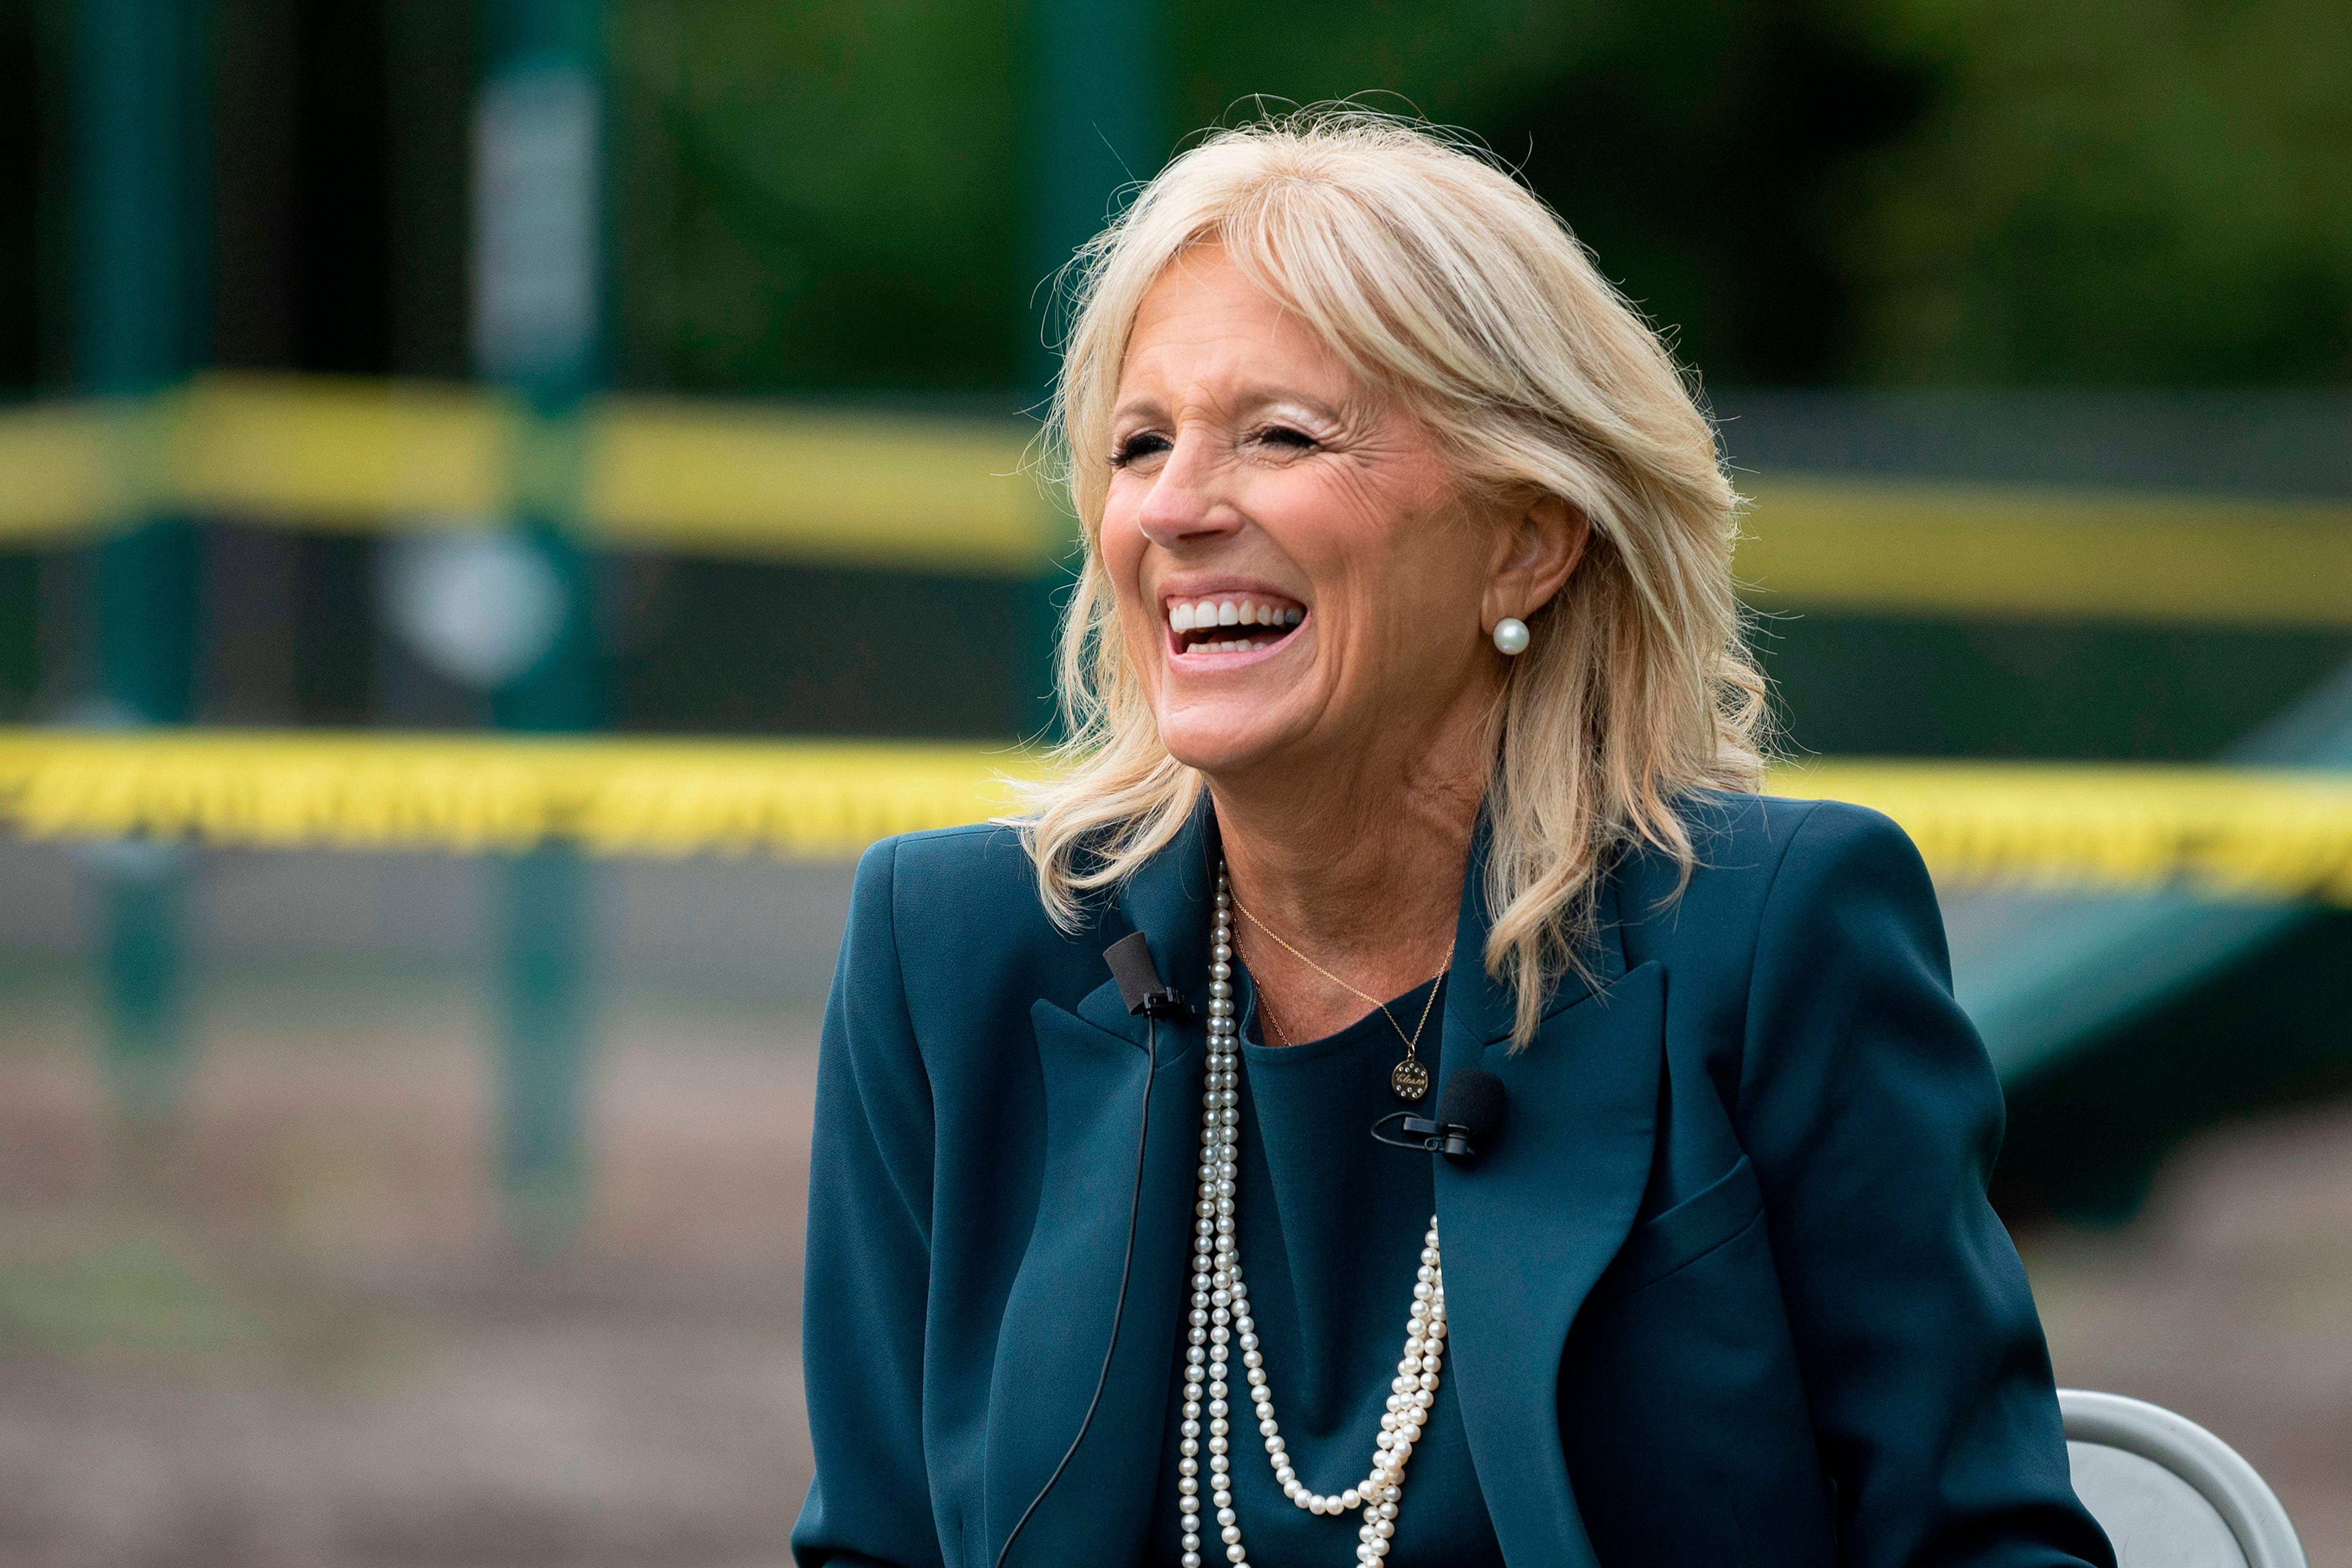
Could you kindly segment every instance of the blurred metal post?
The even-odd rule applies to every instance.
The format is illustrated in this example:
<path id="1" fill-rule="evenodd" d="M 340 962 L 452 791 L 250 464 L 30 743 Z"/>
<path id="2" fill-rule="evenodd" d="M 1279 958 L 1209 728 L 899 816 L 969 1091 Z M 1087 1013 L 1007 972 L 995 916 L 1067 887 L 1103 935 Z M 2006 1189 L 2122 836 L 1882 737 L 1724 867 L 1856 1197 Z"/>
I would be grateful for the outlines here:
<path id="1" fill-rule="evenodd" d="M 523 412 L 514 477 L 516 530 L 561 593 L 562 613 L 548 644 L 532 663 L 492 693 L 492 714 L 502 728 L 539 731 L 580 731 L 602 721 L 602 699 L 591 564 L 575 540 L 583 464 L 582 405 L 600 375 L 604 279 L 602 0 L 491 0 L 474 128 L 473 353 L 478 374 L 511 390 Z M 590 872 L 570 847 L 550 844 L 499 868 L 506 935 L 503 1022 L 503 1163 L 510 1237 L 526 1254 L 544 1257 L 567 1246 L 578 1225 L 585 1178 L 582 1140 L 592 1018 L 587 973 L 594 927 Z"/>
<path id="2" fill-rule="evenodd" d="M 128 404 L 170 389 L 192 368 L 192 243 L 197 226 L 193 69 L 203 36 L 198 0 L 78 0 L 74 45 L 77 378 L 87 394 Z M 137 724 L 184 722 L 192 702 L 197 546 L 189 523 L 150 510 L 152 444 L 145 423 L 127 405 L 115 456 L 131 510 L 95 549 L 91 613 L 100 722 Z M 104 847 L 89 858 L 103 886 L 108 952 L 103 969 L 110 1058 L 134 1128 L 151 1125 L 169 1110 L 184 1039 L 181 940 L 185 889 L 184 859 L 171 846 L 127 843 Z"/>
<path id="3" fill-rule="evenodd" d="M 1120 188 L 1155 174 L 1168 153 L 1164 0 L 1030 0 L 1028 20 L 1027 279 L 1033 290 L 1024 370 L 1041 401 L 1049 392 L 1067 325 L 1061 272 L 1077 251 L 1104 227 Z M 1052 664 L 1059 600 L 1071 580 L 1068 566 L 1058 563 L 1034 585 L 1022 655 L 1015 731 L 1025 736 L 1053 729 Z"/>

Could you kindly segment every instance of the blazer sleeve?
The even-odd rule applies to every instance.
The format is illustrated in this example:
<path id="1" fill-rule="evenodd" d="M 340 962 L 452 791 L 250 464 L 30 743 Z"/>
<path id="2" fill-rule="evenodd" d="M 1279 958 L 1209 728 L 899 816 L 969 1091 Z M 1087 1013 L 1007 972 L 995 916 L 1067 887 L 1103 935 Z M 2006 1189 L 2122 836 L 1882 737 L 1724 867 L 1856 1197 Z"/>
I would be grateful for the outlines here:
<path id="1" fill-rule="evenodd" d="M 895 839 L 868 849 L 856 869 L 850 913 L 823 1026 L 810 1179 L 803 1320 L 803 1381 L 816 1471 L 791 1542 L 797 1563 L 911 1568 L 942 1563 L 928 1481 L 921 1415 L 930 1227 L 933 1117 L 930 1090 L 905 1000 L 894 926 Z"/>
<path id="2" fill-rule="evenodd" d="M 1766 900 L 1758 934 L 1739 1091 L 1741 1131 L 1764 1189 L 1770 1234 L 1823 1464 L 1834 1488 L 1843 1568 L 1957 1564 L 1990 1568 L 2115 1563 L 2110 1545 L 2074 1495 L 2046 1346 L 2021 1260 L 1984 1193 L 2005 1120 L 2000 1090 L 1981 1042 L 1954 998 L 1939 911 L 1923 863 L 1895 824 L 1860 807 L 1823 803 L 1795 827 Z"/>

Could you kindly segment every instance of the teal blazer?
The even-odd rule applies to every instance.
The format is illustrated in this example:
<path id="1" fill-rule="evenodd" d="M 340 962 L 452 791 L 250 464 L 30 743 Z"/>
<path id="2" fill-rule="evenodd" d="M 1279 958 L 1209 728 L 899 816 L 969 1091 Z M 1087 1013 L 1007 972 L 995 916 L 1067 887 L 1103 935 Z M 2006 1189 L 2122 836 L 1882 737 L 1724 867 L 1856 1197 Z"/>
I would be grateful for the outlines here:
<path id="1" fill-rule="evenodd" d="M 1848 805 L 1709 795 L 1688 811 L 1703 862 L 1678 898 L 1672 862 L 1633 853 L 1606 883 L 1589 975 L 1560 985 L 1530 1047 L 1510 1050 L 1511 996 L 1484 973 L 1483 837 L 1466 879 L 1437 1073 L 1481 1066 L 1506 1082 L 1508 1121 L 1489 1153 L 1434 1172 L 1454 1342 L 1447 1370 L 1496 1538 L 1513 1568 L 2114 1564 L 2108 1543 L 2073 1495 L 2046 1349 L 2019 1257 L 1983 1194 L 2004 1111 L 1984 1049 L 1952 995 L 1942 925 L 1922 862 L 1893 823 Z M 1079 1430 L 1113 1333 L 1147 1092 L 1146 1020 L 1128 1015 L 1100 954 L 1118 937 L 1143 931 L 1169 983 L 1202 996 L 1214 817 L 1207 809 L 1070 934 L 1048 923 L 1014 832 L 983 825 L 882 841 L 864 857 L 823 1035 L 808 1222 L 803 1354 L 816 1476 L 793 1538 L 798 1563 L 987 1568 Z M 1202 1030 L 1161 1025 L 1126 1310 L 1092 1426 L 1008 1559 L 1027 1568 L 1111 1568 L 1138 1562 L 1163 1469 L 1186 1285 Z"/>

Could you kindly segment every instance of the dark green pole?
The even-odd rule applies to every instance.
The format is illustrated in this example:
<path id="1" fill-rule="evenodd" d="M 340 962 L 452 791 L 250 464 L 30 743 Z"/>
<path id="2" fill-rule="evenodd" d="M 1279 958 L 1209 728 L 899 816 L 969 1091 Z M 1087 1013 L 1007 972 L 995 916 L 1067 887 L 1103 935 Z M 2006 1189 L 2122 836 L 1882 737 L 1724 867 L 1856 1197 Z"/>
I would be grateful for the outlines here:
<path id="1" fill-rule="evenodd" d="M 522 413 L 513 526 L 563 590 L 564 612 L 552 642 L 530 667 L 491 694 L 498 725 L 522 731 L 576 732 L 603 721 L 591 563 L 577 542 L 582 469 L 582 407 L 601 375 L 603 298 L 603 7 L 599 0 L 491 0 L 476 117 L 474 355 L 478 374 L 512 392 Z M 511 1237 L 526 1254 L 546 1256 L 565 1247 L 576 1228 L 586 1179 L 583 1142 L 592 1016 L 589 979 L 594 926 L 591 875 L 571 847 L 551 844 L 499 868 L 507 940 L 503 978 L 503 1157 Z"/>
<path id="2" fill-rule="evenodd" d="M 77 292 L 77 378 L 85 393 L 113 400 L 148 399 L 183 381 L 190 369 L 195 206 L 194 87 L 203 18 L 195 0 L 79 0 L 73 42 Z M 95 551 L 91 613 L 101 721 L 133 725 L 184 722 L 192 710 L 196 565 L 194 539 L 186 520 L 156 514 L 141 499 Z M 179 857 L 166 847 L 124 843 L 96 856 L 107 926 L 104 981 L 110 1057 L 135 1122 L 159 1118 L 169 1107 L 184 1037 L 180 937 L 186 884 Z M 127 469 L 125 494 L 143 498 L 150 453 L 131 420 L 115 459 Z"/>
<path id="3" fill-rule="evenodd" d="M 1122 187 L 1155 174 L 1171 150 L 1166 90 L 1167 69 L 1161 0 L 1030 0 L 1027 39 L 1026 278 L 1037 305 L 1026 318 L 1024 371 L 1041 403 L 1049 391 L 1067 323 L 1063 289 L 1046 287 L 1085 243 L 1104 228 Z M 1024 737 L 1052 731 L 1052 658 L 1059 601 L 1072 580 L 1065 562 L 1036 581 L 1025 622 L 1015 730 Z"/>

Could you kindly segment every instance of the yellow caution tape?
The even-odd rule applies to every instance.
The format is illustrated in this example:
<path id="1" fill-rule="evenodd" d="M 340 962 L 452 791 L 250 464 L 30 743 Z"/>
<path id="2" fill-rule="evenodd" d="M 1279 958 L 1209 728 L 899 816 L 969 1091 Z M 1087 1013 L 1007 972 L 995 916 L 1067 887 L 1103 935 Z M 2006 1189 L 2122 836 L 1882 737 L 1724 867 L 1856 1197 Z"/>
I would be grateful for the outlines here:
<path id="1" fill-rule="evenodd" d="M 1750 601 L 1759 606 L 1926 615 L 2041 616 L 2160 623 L 2327 628 L 2352 626 L 2352 504 L 2238 497 L 2064 490 L 2006 485 L 1765 476 L 1749 485 L 1754 503 L 1735 564 Z"/>
<path id="2" fill-rule="evenodd" d="M 513 852 L 560 840 L 598 855 L 844 857 L 888 834 L 982 820 L 1013 808 L 1008 778 L 1034 774 L 1035 753 L 971 744 L 831 741 L 670 740 L 303 731 L 82 731 L 0 730 L 0 820 L 28 838 L 165 837 L 225 846 Z M 2352 903 L 2352 774 L 2185 767 L 1825 761 L 1777 772 L 1776 793 L 1851 800 L 1885 812 L 1908 831 L 1942 882 L 2146 891 L 2182 884 L 2234 896 Z"/>
<path id="3" fill-rule="evenodd" d="M 208 513 L 313 529 L 404 531 L 491 527 L 509 510 L 542 444 L 530 443 L 527 416 L 498 393 L 452 384 L 215 374 L 148 403 L 39 405 L 0 412 L 0 547 L 96 534 L 151 510 Z M 1028 435 L 1015 423 L 614 396 L 591 405 L 579 426 L 580 529 L 589 540 L 629 547 L 993 574 L 1037 574 L 1075 538 L 1029 468 Z"/>
<path id="4" fill-rule="evenodd" d="M 28 838 L 165 837 L 224 846 L 515 852 L 559 839 L 597 854 L 848 856 L 887 834 L 983 819 L 1013 805 L 998 772 L 1033 764 L 1024 752 L 968 745 L 896 742 L 637 740 L 309 731 L 56 731 L 0 730 L 0 818 Z"/>
<path id="5" fill-rule="evenodd" d="M 1778 793 L 1853 801 L 1883 812 L 1906 828 L 1941 882 L 2146 891 L 2179 884 L 2222 895 L 2352 903 L 2352 773 L 2206 767 L 1834 760 L 1778 771 L 1771 783 Z"/>
<path id="6" fill-rule="evenodd" d="M 2284 627 L 2352 627 L 2352 504 L 1767 473 L 1757 479 L 1737 569 L 1758 606 L 1916 615 L 2022 615 Z M 98 532 L 159 507 L 313 529 L 405 531 L 488 526 L 539 483 L 549 446 L 515 405 L 495 392 L 456 384 L 215 374 L 148 404 L 41 404 L 0 412 L 0 548 Z M 576 431 L 580 527 L 588 539 L 618 547 L 978 574 L 1034 574 L 1070 547 L 1074 535 L 1029 467 L 1031 429 L 1024 423 L 646 397 L 610 397 L 591 405 Z"/>

